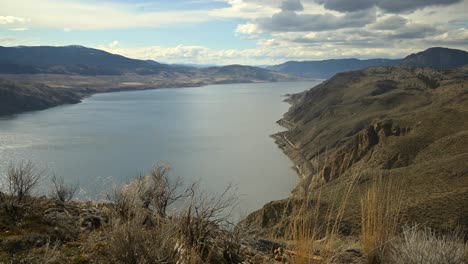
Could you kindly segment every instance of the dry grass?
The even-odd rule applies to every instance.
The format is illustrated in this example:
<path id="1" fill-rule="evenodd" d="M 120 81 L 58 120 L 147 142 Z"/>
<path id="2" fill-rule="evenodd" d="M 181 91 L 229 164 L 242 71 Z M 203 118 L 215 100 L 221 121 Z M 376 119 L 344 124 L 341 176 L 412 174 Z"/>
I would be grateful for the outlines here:
<path id="1" fill-rule="evenodd" d="M 402 205 L 402 194 L 399 187 L 390 179 L 385 179 L 381 176 L 375 176 L 367 190 L 361 199 L 361 242 L 369 264 L 381 263 L 383 257 L 388 247 L 388 243 L 396 236 L 401 217 L 400 213 Z"/>
<path id="2" fill-rule="evenodd" d="M 322 196 L 322 192 L 321 187 L 306 191 L 306 198 L 302 202 L 298 209 L 292 213 L 291 221 L 288 230 L 293 241 L 295 250 L 293 258 L 294 263 L 302 264 L 311 263 L 328 263 L 332 261 L 336 252 L 342 249 L 340 245 L 337 241 L 340 241 L 340 228 L 344 218 L 347 205 L 352 194 L 360 177 L 360 173 L 355 173 L 350 176 L 350 180 L 348 185 L 344 190 L 340 190 L 340 193 L 336 193 L 332 196 L 336 200 L 328 201 L 325 205 Z M 318 171 L 324 171 L 319 169 Z"/>
<path id="3" fill-rule="evenodd" d="M 439 234 L 429 228 L 418 228 L 418 226 L 414 226 L 412 227 L 405 227 L 403 231 L 402 238 L 393 242 L 387 258 L 387 263 L 423 264 L 437 264 L 441 263 L 448 264 L 460 264 L 465 263 L 467 251 L 466 246 L 459 232 L 455 231 L 450 232 L 447 234 Z"/>

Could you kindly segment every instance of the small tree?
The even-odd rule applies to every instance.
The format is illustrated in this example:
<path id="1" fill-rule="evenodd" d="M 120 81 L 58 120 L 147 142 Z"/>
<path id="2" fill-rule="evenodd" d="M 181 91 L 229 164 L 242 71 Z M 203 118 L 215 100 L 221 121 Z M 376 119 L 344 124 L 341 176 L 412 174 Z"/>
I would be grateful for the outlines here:
<path id="1" fill-rule="evenodd" d="M 33 191 L 38 185 L 40 181 L 44 174 L 44 171 L 37 170 L 37 169 L 34 163 L 30 161 L 22 161 L 15 164 L 11 162 L 8 168 L 6 178 L 6 187 L 8 192 L 18 204 L 23 203 L 27 197 L 31 195 Z"/>
<path id="2" fill-rule="evenodd" d="M 66 184 L 63 177 L 58 177 L 54 174 L 51 179 L 51 180 L 53 184 L 51 193 L 51 197 L 58 203 L 62 205 L 63 205 L 73 199 L 78 189 L 78 185 L 76 185 Z"/>

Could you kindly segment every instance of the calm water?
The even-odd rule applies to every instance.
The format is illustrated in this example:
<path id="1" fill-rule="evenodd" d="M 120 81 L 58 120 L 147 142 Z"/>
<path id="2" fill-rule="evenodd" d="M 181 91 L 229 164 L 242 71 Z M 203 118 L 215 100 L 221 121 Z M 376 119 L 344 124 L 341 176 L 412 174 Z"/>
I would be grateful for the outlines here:
<path id="1" fill-rule="evenodd" d="M 96 198 L 110 187 L 113 182 L 123 181 L 137 175 L 147 172 L 156 161 L 168 161 L 173 167 L 170 176 L 183 178 L 184 182 L 201 181 L 201 186 L 209 192 L 216 192 L 230 184 L 236 185 L 241 196 L 239 211 L 243 213 L 259 208 L 268 201 L 287 197 L 296 182 L 296 174 L 291 168 L 292 164 L 276 145 L 270 135 L 282 129 L 275 123 L 290 106 L 282 101 L 284 94 L 299 92 L 314 86 L 313 82 L 301 83 L 277 83 L 218 85 L 196 88 L 151 90 L 147 91 L 98 94 L 86 99 L 81 104 L 62 106 L 38 112 L 32 112 L 0 119 L 0 174 L 11 161 L 33 160 L 49 172 L 64 176 L 69 181 L 78 182 L 82 190 L 81 195 L 90 198 Z"/>

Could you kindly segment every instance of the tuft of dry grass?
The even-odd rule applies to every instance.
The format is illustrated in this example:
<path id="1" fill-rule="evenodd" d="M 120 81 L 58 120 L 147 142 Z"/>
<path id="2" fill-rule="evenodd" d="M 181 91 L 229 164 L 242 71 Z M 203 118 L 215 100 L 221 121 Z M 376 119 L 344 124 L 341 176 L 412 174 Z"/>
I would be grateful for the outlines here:
<path id="1" fill-rule="evenodd" d="M 361 198 L 361 242 L 367 258 L 367 263 L 372 264 L 381 263 L 389 242 L 396 236 L 401 218 L 402 196 L 401 188 L 390 179 L 384 179 L 383 176 L 375 176 L 367 190 Z"/>
<path id="2" fill-rule="evenodd" d="M 466 245 L 461 237 L 461 233 L 454 231 L 450 232 L 447 234 L 439 234 L 429 228 L 418 228 L 418 226 L 414 226 L 412 227 L 406 227 L 403 229 L 402 238 L 393 242 L 387 258 L 387 263 L 394 263 L 417 264 L 421 263 L 428 264 L 437 264 L 441 263 L 448 264 L 460 264 L 465 263 L 466 259 L 465 258 L 467 253 Z"/>
<path id="3" fill-rule="evenodd" d="M 302 201 L 298 209 L 293 212 L 288 230 L 294 243 L 295 249 L 293 259 L 294 263 L 302 264 L 311 263 L 329 263 L 340 248 L 337 243 L 340 239 L 340 228 L 344 218 L 347 205 L 352 194 L 360 177 L 360 173 L 353 173 L 349 178 L 349 183 L 345 189 L 331 196 L 336 200 L 329 201 L 323 205 L 321 187 L 306 191 L 306 197 Z"/>

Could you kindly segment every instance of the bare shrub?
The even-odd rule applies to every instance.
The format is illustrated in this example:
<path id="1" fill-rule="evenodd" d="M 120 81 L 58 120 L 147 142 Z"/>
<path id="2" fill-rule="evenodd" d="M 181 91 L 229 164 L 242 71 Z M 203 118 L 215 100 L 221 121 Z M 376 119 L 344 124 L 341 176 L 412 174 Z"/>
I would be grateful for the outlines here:
<path id="1" fill-rule="evenodd" d="M 51 197 L 59 204 L 63 205 L 71 200 L 72 200 L 76 193 L 78 188 L 78 185 L 76 185 L 66 184 L 63 178 L 64 177 L 58 177 L 54 174 L 51 179 L 53 186 L 52 185 Z"/>
<path id="2" fill-rule="evenodd" d="M 178 223 L 181 241 L 181 245 L 186 251 L 192 254 L 183 256 L 182 259 L 191 263 L 206 263 L 215 262 L 222 263 L 224 256 L 220 256 L 219 253 L 229 251 L 232 253 L 236 251 L 233 244 L 223 244 L 229 233 L 224 232 L 223 228 L 226 229 L 233 226 L 229 219 L 233 209 L 236 205 L 237 199 L 233 191 L 232 186 L 228 186 L 221 194 L 209 194 L 203 193 L 197 194 L 194 192 L 185 212 L 182 212 Z M 223 248 L 227 246 L 229 249 Z M 235 257 L 231 254 L 231 258 Z"/>
<path id="3" fill-rule="evenodd" d="M 114 212 L 114 219 L 117 215 L 118 218 L 125 220 L 129 219 L 133 214 L 132 209 L 136 208 L 132 205 L 134 204 L 133 199 L 134 197 L 129 195 L 121 188 L 114 186 L 112 192 L 107 194 L 107 199 L 112 203 L 112 207 Z"/>
<path id="4" fill-rule="evenodd" d="M 165 163 L 159 163 L 152 168 L 149 176 L 145 177 L 142 187 L 140 190 L 140 197 L 143 203 L 143 206 L 155 212 L 159 217 L 166 217 L 168 207 L 180 200 L 189 197 L 193 192 L 193 185 L 188 188 L 184 191 L 179 190 L 183 184 L 179 177 L 172 182 L 170 181 L 168 174 L 170 170 L 170 166 Z"/>
<path id="5" fill-rule="evenodd" d="M 27 197 L 31 196 L 34 189 L 38 187 L 38 185 L 44 174 L 44 171 L 38 170 L 34 163 L 30 161 L 22 161 L 18 163 L 10 163 L 7 172 L 5 182 L 6 188 L 8 193 L 14 201 L 19 204 L 23 203 Z"/>
<path id="6" fill-rule="evenodd" d="M 403 231 L 402 238 L 393 242 L 388 255 L 387 263 L 423 264 L 437 264 L 441 263 L 448 264 L 459 264 L 466 263 L 464 259 L 466 252 L 465 246 L 460 234 L 456 231 L 453 231 L 447 234 L 438 234 L 429 228 L 418 228 L 415 226 L 411 228 L 405 227 Z"/>
<path id="7" fill-rule="evenodd" d="M 401 189 L 390 180 L 386 180 L 381 176 L 375 176 L 367 190 L 361 199 L 361 242 L 369 264 L 380 263 L 390 240 L 396 236 L 398 226 L 401 219 L 400 215 L 402 203 L 402 196 Z"/>
<path id="8" fill-rule="evenodd" d="M 112 202 L 114 213 L 111 218 L 109 229 L 105 233 L 109 258 L 115 263 L 177 263 L 232 263 L 239 259 L 240 245 L 240 237 L 228 229 L 233 226 L 229 221 L 229 217 L 236 200 L 231 187 L 218 195 L 211 195 L 197 191 L 194 183 L 184 190 L 180 188 L 181 184 L 178 180 L 172 183 L 167 176 L 168 167 L 159 165 L 153 168 L 150 175 L 144 177 L 140 176 L 120 188 L 116 188 L 108 197 Z M 168 215 L 167 208 L 178 200 L 183 208 Z"/>
<path id="9" fill-rule="evenodd" d="M 139 209 L 143 208 L 161 218 L 167 217 L 167 208 L 175 203 L 191 196 L 193 193 L 194 183 L 182 191 L 183 182 L 178 178 L 172 181 L 169 177 L 170 166 L 165 163 L 159 163 L 152 168 L 149 176 L 141 176 L 137 177 L 129 183 L 121 187 L 114 188 L 113 192 L 106 197 L 114 204 L 116 210 L 121 217 L 127 218 L 135 214 L 135 209 Z"/>

